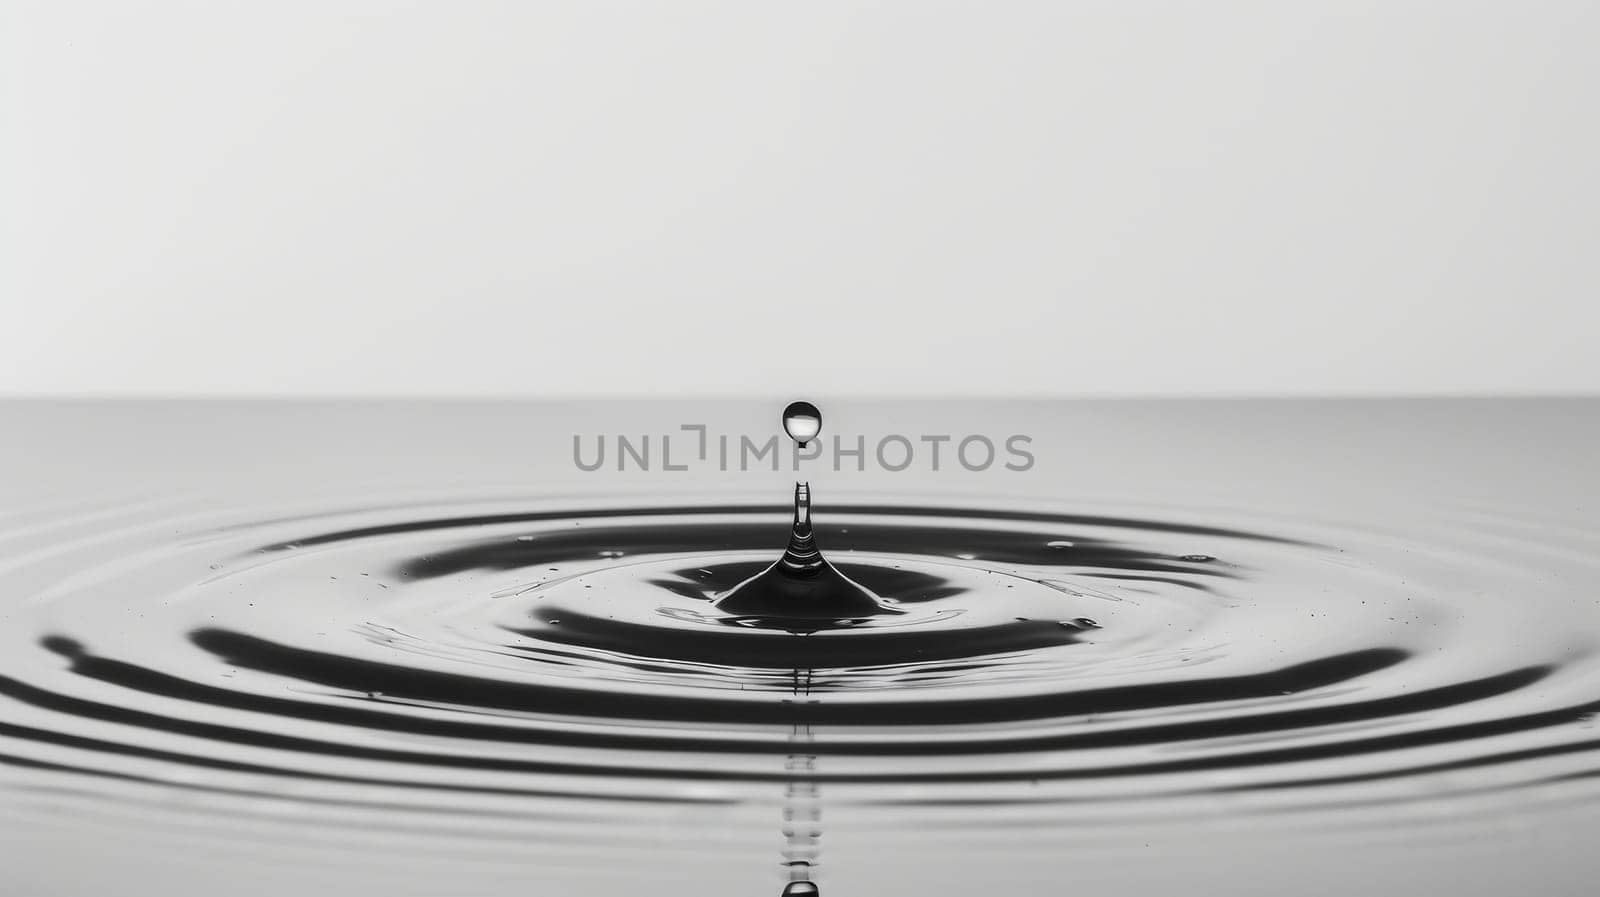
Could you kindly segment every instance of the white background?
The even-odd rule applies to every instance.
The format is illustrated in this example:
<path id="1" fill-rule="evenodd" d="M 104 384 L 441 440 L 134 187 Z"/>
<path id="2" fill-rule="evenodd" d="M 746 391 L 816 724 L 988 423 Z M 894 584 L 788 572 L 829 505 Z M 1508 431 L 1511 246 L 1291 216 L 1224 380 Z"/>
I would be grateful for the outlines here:
<path id="1" fill-rule="evenodd" d="M 542 2 L 2 2 L 0 17 L 0 394 L 504 395 L 667 394 L 1406 394 L 1599 392 L 1600 283 L 1600 3 L 1462 0 L 956 3 Z"/>

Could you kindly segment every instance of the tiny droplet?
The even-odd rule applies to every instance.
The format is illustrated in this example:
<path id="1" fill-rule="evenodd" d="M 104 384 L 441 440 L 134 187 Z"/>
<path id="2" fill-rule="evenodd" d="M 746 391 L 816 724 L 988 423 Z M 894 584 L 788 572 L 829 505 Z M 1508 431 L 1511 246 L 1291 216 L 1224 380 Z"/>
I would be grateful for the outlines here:
<path id="1" fill-rule="evenodd" d="M 802 401 L 797 401 L 788 405 L 783 412 L 782 420 L 785 431 L 793 440 L 803 447 L 820 433 L 822 423 L 820 411 L 813 403 Z"/>

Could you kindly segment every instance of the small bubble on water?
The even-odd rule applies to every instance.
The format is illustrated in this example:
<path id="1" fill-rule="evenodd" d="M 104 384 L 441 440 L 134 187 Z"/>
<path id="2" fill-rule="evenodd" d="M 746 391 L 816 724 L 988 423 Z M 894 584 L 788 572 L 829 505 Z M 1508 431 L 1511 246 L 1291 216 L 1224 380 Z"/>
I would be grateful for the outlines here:
<path id="1" fill-rule="evenodd" d="M 820 411 L 813 403 L 802 401 L 797 401 L 788 405 L 783 412 L 782 421 L 785 432 L 797 443 L 803 447 L 820 433 L 822 423 Z"/>

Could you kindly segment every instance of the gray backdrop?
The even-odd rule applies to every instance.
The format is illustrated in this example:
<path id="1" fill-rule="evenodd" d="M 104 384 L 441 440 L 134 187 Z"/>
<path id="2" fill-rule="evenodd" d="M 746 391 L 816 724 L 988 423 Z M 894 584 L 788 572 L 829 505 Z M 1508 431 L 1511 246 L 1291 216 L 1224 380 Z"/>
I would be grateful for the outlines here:
<path id="1" fill-rule="evenodd" d="M 1588 392 L 1600 389 L 1595 351 L 1600 137 L 1600 3 L 1383 0 L 969 3 L 519 2 L 4 2 L 0 7 L 0 394 L 354 394 L 523 395 L 767 393 L 848 394 L 1322 394 Z"/>

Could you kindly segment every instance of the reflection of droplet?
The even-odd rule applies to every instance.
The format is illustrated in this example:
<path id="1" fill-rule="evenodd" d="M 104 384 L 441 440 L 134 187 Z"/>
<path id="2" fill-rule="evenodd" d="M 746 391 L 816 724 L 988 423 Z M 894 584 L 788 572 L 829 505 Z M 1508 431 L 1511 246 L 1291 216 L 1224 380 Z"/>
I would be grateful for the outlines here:
<path id="1" fill-rule="evenodd" d="M 818 435 L 822 425 L 820 411 L 815 405 L 804 401 L 795 401 L 785 408 L 782 419 L 785 432 L 802 447 Z"/>
<path id="2" fill-rule="evenodd" d="M 820 889 L 811 881 L 794 881 L 786 885 L 782 893 L 782 897 L 819 897 Z"/>
<path id="3" fill-rule="evenodd" d="M 598 552 L 598 556 L 602 558 L 619 558 L 624 556 L 624 552 L 613 550 L 606 550 Z"/>

